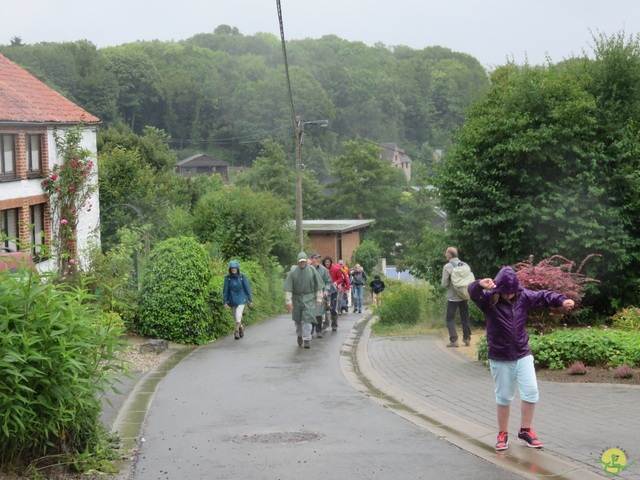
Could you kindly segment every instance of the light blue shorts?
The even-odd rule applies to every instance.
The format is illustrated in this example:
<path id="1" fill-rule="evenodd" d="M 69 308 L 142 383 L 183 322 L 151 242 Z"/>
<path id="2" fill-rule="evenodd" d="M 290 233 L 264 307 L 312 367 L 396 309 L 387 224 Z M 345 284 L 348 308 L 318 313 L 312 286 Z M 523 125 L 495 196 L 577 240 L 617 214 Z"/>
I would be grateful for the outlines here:
<path id="1" fill-rule="evenodd" d="M 514 398 L 516 382 L 518 386 L 520 398 L 524 401 L 531 403 L 537 403 L 539 399 L 539 394 L 534 365 L 534 358 L 531 354 L 525 357 L 516 361 L 502 361 L 490 360 L 490 369 L 494 380 L 496 401 L 499 405 L 506 406 L 510 405 Z"/>

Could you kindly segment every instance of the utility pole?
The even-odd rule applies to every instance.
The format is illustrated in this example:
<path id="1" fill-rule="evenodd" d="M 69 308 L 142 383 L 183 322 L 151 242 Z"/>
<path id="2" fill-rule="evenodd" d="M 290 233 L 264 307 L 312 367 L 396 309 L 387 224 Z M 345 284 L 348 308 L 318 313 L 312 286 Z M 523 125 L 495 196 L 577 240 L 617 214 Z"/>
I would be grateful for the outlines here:
<path id="1" fill-rule="evenodd" d="M 303 250 L 304 243 L 302 226 L 303 218 L 302 193 L 302 162 L 301 158 L 302 138 L 304 125 L 301 120 L 300 116 L 296 116 L 296 127 L 295 131 L 296 135 L 295 156 L 295 171 L 296 175 L 295 194 L 295 211 L 296 233 L 299 248 L 299 252 Z"/>
<path id="2" fill-rule="evenodd" d="M 295 122 L 296 124 L 295 131 L 296 137 L 295 156 L 296 184 L 295 197 L 296 203 L 295 210 L 296 234 L 299 247 L 299 251 L 302 251 L 304 246 L 303 229 L 302 225 L 303 221 L 302 194 L 302 166 L 301 151 L 303 142 L 304 130 L 304 125 L 313 125 L 321 127 L 327 127 L 330 121 L 326 120 L 302 121 L 301 116 L 296 116 Z"/>

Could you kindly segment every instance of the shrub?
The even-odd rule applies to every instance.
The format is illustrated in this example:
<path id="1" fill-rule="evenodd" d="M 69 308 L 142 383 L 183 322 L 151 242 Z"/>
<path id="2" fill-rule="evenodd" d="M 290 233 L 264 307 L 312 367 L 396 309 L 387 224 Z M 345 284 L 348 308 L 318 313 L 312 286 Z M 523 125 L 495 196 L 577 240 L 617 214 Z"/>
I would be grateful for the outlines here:
<path id="1" fill-rule="evenodd" d="M 404 283 L 391 284 L 385 291 L 383 300 L 381 306 L 375 309 L 375 313 L 379 316 L 378 322 L 384 325 L 401 324 L 415 324 L 419 321 L 424 310 L 424 302 L 427 297 L 431 296 L 426 286 L 416 286 Z"/>
<path id="2" fill-rule="evenodd" d="M 143 335 L 161 338 L 179 343 L 193 344 L 203 344 L 215 338 L 214 324 L 218 319 L 213 317 L 214 312 L 210 302 L 212 291 L 212 272 L 210 258 L 206 251 L 195 239 L 187 237 L 169 239 L 159 243 L 150 254 L 143 278 L 140 294 L 139 332 Z"/>
<path id="3" fill-rule="evenodd" d="M 575 361 L 567 370 L 567 374 L 572 375 L 584 375 L 588 372 L 583 362 L 579 361 Z"/>
<path id="4" fill-rule="evenodd" d="M 609 366 L 614 367 L 626 364 L 634 366 L 640 364 L 640 334 L 633 332 L 626 332 L 609 329 L 597 330 L 588 328 L 579 330 L 560 330 L 548 335 L 531 335 L 529 343 L 538 368 L 548 368 L 554 370 L 561 370 L 575 362 L 581 362 L 586 366 Z M 488 354 L 485 335 L 479 339 L 477 346 L 479 361 L 488 362 Z"/>
<path id="5" fill-rule="evenodd" d="M 626 364 L 631 365 L 640 365 L 640 334 L 609 329 L 598 330 L 594 329 L 582 329 L 580 330 L 560 330 L 548 335 L 532 335 L 530 339 L 531 350 L 535 358 L 536 364 L 541 368 L 562 369 L 576 361 L 582 361 L 585 365 L 594 366 L 610 366 L 614 367 Z"/>
<path id="6" fill-rule="evenodd" d="M 122 228 L 119 232 L 122 243 L 111 248 L 103 254 L 99 248 L 94 248 L 91 252 L 91 269 L 89 273 L 91 280 L 91 287 L 98 296 L 99 307 L 102 311 L 117 313 L 125 323 L 127 329 L 131 330 L 135 328 L 134 321 L 137 315 L 138 297 L 138 275 L 139 265 L 142 261 L 140 253 L 136 247 L 139 239 L 134 233 Z"/>
<path id="7" fill-rule="evenodd" d="M 476 344 L 477 352 L 477 357 L 478 361 L 482 362 L 488 365 L 488 347 L 486 337 L 486 335 L 482 335 L 478 340 Z"/>
<path id="8" fill-rule="evenodd" d="M 628 331 L 640 331 L 640 309 L 635 307 L 628 307 L 618 312 L 612 316 L 612 326 L 617 329 Z"/>
<path id="9" fill-rule="evenodd" d="M 123 370 L 123 366 L 116 358 L 116 354 L 124 350 L 121 323 L 113 324 L 96 309 L 95 298 L 84 287 L 55 282 L 50 278 L 32 272 L 26 281 L 0 271 L 0 414 L 2 418 L 0 434 L 0 465 L 19 467 L 37 459 L 46 461 L 56 454 L 62 463 L 81 455 L 86 458 L 103 450 L 105 435 L 99 416 L 102 407 L 100 397 Z"/>
<path id="10" fill-rule="evenodd" d="M 593 254 L 586 257 L 574 273 L 575 263 L 559 255 L 555 255 L 540 261 L 537 265 L 533 265 L 533 256 L 530 256 L 529 261 L 520 262 L 514 265 L 518 278 L 523 287 L 534 291 L 549 290 L 563 294 L 576 302 L 576 308 L 572 313 L 572 318 L 575 318 L 575 312 L 588 286 L 595 284 L 598 280 L 588 277 L 581 273 L 584 266 L 589 259 L 601 256 Z M 564 309 L 552 309 L 533 310 L 529 312 L 530 325 L 535 325 L 539 332 L 545 333 L 560 325 L 566 313 Z"/>
<path id="11" fill-rule="evenodd" d="M 622 365 L 614 370 L 612 375 L 616 378 L 623 379 L 628 379 L 633 377 L 633 370 L 627 365 Z"/>
<path id="12" fill-rule="evenodd" d="M 369 240 L 365 240 L 359 245 L 353 253 L 351 260 L 351 265 L 360 264 L 367 275 L 373 280 L 373 272 L 381 257 L 383 252 L 376 242 Z"/>

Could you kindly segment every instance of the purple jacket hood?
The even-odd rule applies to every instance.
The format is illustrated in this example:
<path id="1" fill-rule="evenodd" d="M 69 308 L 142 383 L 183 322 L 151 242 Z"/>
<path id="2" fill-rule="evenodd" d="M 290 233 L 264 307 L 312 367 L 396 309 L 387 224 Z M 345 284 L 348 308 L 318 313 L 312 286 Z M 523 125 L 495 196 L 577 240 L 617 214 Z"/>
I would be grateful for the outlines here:
<path id="1" fill-rule="evenodd" d="M 521 287 L 515 272 L 511 267 L 503 267 L 493 281 L 497 287 L 493 290 L 485 290 L 480 285 L 480 281 L 476 280 L 469 285 L 468 289 L 471 299 L 484 314 L 486 325 L 488 353 L 489 359 L 503 361 L 515 361 L 530 354 L 529 339 L 527 328 L 527 314 L 530 309 L 560 307 L 566 298 L 564 295 L 548 290 L 534 291 Z M 519 293 L 510 300 L 499 298 L 496 304 L 494 296 L 501 293 Z"/>
<path id="2" fill-rule="evenodd" d="M 496 276 L 494 280 L 496 287 L 493 291 L 493 293 L 504 294 L 509 294 L 516 293 L 523 289 L 520 284 L 516 273 L 512 267 L 503 267 Z"/>

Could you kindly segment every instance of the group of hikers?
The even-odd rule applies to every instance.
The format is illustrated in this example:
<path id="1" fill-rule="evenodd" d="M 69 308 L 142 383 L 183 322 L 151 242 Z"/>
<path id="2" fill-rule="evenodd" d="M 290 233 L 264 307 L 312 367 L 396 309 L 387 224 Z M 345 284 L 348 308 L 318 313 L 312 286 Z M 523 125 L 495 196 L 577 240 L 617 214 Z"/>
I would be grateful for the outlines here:
<path id="1" fill-rule="evenodd" d="M 284 282 L 285 302 L 296 326 L 297 342 L 299 347 L 310 348 L 310 342 L 314 332 L 317 338 L 322 338 L 323 331 L 331 327 L 332 331 L 337 331 L 339 315 L 349 313 L 349 298 L 352 298 L 352 313 L 362 313 L 364 290 L 367 280 L 367 275 L 359 263 L 351 270 L 342 259 L 335 264 L 331 256 L 322 257 L 317 253 L 312 253 L 308 259 L 305 252 L 300 252 L 296 265 L 292 266 Z M 244 337 L 244 327 L 242 323 L 242 316 L 245 305 L 252 309 L 253 302 L 250 284 L 246 276 L 240 272 L 240 266 L 236 260 L 229 263 L 229 274 L 225 276 L 223 288 L 223 306 L 231 309 L 236 327 L 234 334 L 235 340 Z M 386 286 L 377 273 L 369 285 L 375 305 L 380 305 L 380 297 Z"/>
<path id="2" fill-rule="evenodd" d="M 517 438 L 531 448 L 543 447 L 532 427 L 535 406 L 539 398 L 538 385 L 526 327 L 527 313 L 530 309 L 557 307 L 573 309 L 574 301 L 559 293 L 547 290 L 533 291 L 522 287 L 512 266 L 502 267 L 495 278 L 472 279 L 462 288 L 454 282 L 456 271 L 461 268 L 470 274 L 469 266 L 460 260 L 456 247 L 448 247 L 445 253 L 446 262 L 442 272 L 442 286 L 447 289 L 446 323 L 449 331 L 448 347 L 459 348 L 458 337 L 454 323 L 455 313 L 459 311 L 462 325 L 464 346 L 470 346 L 471 331 L 467 301 L 471 299 L 484 315 L 490 370 L 493 378 L 497 408 L 498 434 L 495 449 L 500 452 L 508 448 L 508 427 L 511 403 L 517 386 L 521 397 L 521 423 Z M 308 258 L 304 252 L 299 252 L 296 265 L 291 268 L 284 282 L 285 302 L 295 324 L 298 347 L 309 348 L 314 331 L 318 339 L 329 326 L 336 332 L 338 325 L 338 316 L 349 312 L 349 293 L 351 293 L 353 313 L 362 313 L 364 288 L 368 277 L 359 264 L 351 271 L 342 260 L 334 264 L 332 257 L 314 253 Z M 245 275 L 241 273 L 238 262 L 232 261 L 229 265 L 229 274 L 225 276 L 223 291 L 223 306 L 231 308 L 236 325 L 235 339 L 243 338 L 242 313 L 245 305 L 253 306 L 250 285 Z M 386 285 L 376 274 L 369 286 L 375 303 L 379 304 L 381 294 Z"/>

